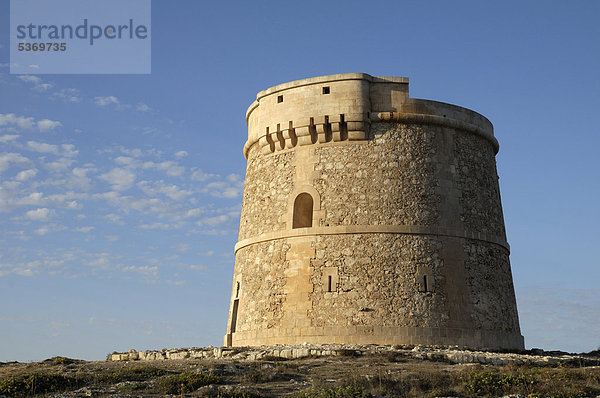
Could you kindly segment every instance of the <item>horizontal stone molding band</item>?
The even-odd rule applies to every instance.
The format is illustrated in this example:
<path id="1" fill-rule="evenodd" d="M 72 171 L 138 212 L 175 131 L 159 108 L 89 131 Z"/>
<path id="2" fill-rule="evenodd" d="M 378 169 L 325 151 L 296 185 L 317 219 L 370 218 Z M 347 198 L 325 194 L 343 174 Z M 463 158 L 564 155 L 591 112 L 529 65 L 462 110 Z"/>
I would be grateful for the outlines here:
<path id="1" fill-rule="evenodd" d="M 437 115 L 422 114 L 416 113 L 392 112 L 380 112 L 376 113 L 372 113 L 370 117 L 370 122 L 392 121 L 409 124 L 434 125 L 456 129 L 476 134 L 490 141 L 494 148 L 495 153 L 498 153 L 499 149 L 499 144 L 496 138 L 486 129 L 478 125 L 470 123 L 460 120 Z"/>
<path id="2" fill-rule="evenodd" d="M 470 239 L 482 241 L 498 245 L 504 248 L 510 252 L 510 246 L 506 241 L 490 234 L 461 231 L 441 227 L 413 225 L 351 225 L 347 226 L 310 227 L 266 233 L 239 241 L 235 246 L 235 253 L 242 248 L 257 243 L 280 239 L 321 235 L 356 234 L 398 234 L 429 235 Z"/>
<path id="3" fill-rule="evenodd" d="M 232 338 L 234 346 L 248 346 L 282 344 L 323 343 L 369 344 L 405 344 L 455 346 L 479 349 L 522 349 L 524 343 L 521 334 L 494 330 L 484 330 L 444 327 L 371 326 L 357 325 L 355 326 L 332 326 L 289 328 L 272 328 L 265 331 L 238 331 L 232 334 Z"/>
<path id="4" fill-rule="evenodd" d="M 451 128 L 475 134 L 484 138 L 490 142 L 494 149 L 494 153 L 498 153 L 499 149 L 499 144 L 497 140 L 487 128 L 461 120 L 443 116 L 417 113 L 395 112 L 377 112 L 363 115 L 359 114 L 353 114 L 345 121 L 348 125 L 348 130 L 354 131 L 355 130 L 362 132 L 358 138 L 354 138 L 354 140 L 366 140 L 368 136 L 365 132 L 369 129 L 370 124 L 376 122 L 394 122 L 419 125 L 432 125 Z M 288 128 L 280 129 L 275 128 L 274 132 L 278 132 L 287 131 L 291 127 L 298 130 L 298 135 L 308 135 L 308 128 L 310 125 L 306 120 L 282 123 L 278 126 L 288 126 Z M 250 147 L 258 142 L 262 142 L 261 147 L 267 146 L 267 139 L 268 133 L 260 136 L 257 140 L 249 140 L 245 143 L 243 151 L 245 157 L 247 157 Z M 324 116 L 317 116 L 312 126 L 320 126 L 325 125 Z M 333 115 L 327 125 L 339 126 L 338 118 Z M 300 144 L 312 144 L 309 140 Z M 301 133 L 302 129 L 306 129 L 306 133 Z M 272 151 L 267 151 L 266 155 L 273 153 Z M 325 143 L 319 139 L 318 143 Z M 287 145 L 287 149 L 291 148 Z"/>

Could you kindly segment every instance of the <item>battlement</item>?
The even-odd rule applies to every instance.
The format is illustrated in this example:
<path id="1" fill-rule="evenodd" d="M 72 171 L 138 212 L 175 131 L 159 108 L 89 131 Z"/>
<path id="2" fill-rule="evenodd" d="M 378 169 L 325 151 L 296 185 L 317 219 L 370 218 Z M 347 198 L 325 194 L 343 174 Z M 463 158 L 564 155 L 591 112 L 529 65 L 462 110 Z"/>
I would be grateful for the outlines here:
<path id="1" fill-rule="evenodd" d="M 246 119 L 248 126 L 248 140 L 244 147 L 244 155 L 248 157 L 248 151 L 252 145 L 258 144 L 263 155 L 294 147 L 334 141 L 354 141 L 367 139 L 371 122 L 393 121 L 417 124 L 442 125 L 478 134 L 488 139 L 497 151 L 498 144 L 494 137 L 492 124 L 483 116 L 466 108 L 434 101 L 409 98 L 409 79 L 405 77 L 375 77 L 361 73 L 346 73 L 299 80 L 278 85 L 259 92 L 246 113 Z"/>

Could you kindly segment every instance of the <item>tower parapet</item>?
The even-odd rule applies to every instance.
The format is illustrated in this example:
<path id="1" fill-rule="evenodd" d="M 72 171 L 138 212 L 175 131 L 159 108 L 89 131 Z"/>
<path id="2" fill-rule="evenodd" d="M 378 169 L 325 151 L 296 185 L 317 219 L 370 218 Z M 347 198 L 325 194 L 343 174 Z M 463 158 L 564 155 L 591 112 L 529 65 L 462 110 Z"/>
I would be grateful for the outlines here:
<path id="1" fill-rule="evenodd" d="M 243 151 L 248 160 L 231 301 L 225 345 L 259 345 L 283 343 L 349 343 L 458 345 L 473 348 L 524 349 L 518 319 L 495 162 L 498 146 L 491 123 L 480 114 L 458 106 L 409 97 L 407 77 L 374 77 L 366 74 L 350 73 L 305 79 L 279 85 L 260 92 L 247 112 L 248 138 Z"/>
<path id="2" fill-rule="evenodd" d="M 248 149 L 257 142 L 265 154 L 302 145 L 308 145 L 333 141 L 358 140 L 366 140 L 371 122 L 394 120 L 400 122 L 441 125 L 468 130 L 489 138 L 497 150 L 498 144 L 494 137 L 491 123 L 484 117 L 477 113 L 461 107 L 433 101 L 409 98 L 408 89 L 409 79 L 405 77 L 374 77 L 361 73 L 347 73 L 299 80 L 275 86 L 258 93 L 257 98 L 248 109 L 246 116 L 248 127 L 248 140 L 243 148 L 246 158 Z"/>

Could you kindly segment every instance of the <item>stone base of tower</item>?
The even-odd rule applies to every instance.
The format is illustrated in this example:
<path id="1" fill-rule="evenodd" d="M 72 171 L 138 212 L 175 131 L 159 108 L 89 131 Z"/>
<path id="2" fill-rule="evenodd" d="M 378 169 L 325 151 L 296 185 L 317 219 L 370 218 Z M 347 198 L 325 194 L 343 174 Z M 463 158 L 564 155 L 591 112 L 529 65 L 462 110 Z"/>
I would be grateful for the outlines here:
<path id="1" fill-rule="evenodd" d="M 317 344 L 335 343 L 340 344 L 369 344 L 392 345 L 425 345 L 456 346 L 473 349 L 506 350 L 524 350 L 524 337 L 520 334 L 486 330 L 475 330 L 452 328 L 384 327 L 368 326 L 327 326 L 323 327 L 311 327 L 296 329 L 274 328 L 259 332 L 255 331 L 240 331 L 224 335 L 224 346 L 263 346 L 279 344 L 286 344 L 290 345 L 306 343 Z"/>

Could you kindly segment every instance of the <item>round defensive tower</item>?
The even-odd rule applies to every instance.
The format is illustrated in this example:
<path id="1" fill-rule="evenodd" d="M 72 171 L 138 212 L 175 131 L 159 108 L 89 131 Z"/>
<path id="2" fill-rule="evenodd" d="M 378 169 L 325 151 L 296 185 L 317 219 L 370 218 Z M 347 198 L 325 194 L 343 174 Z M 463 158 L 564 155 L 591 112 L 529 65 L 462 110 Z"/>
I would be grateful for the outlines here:
<path id="1" fill-rule="evenodd" d="M 495 158 L 498 148 L 491 123 L 484 116 L 463 107 L 408 97 L 408 77 L 374 77 L 366 74 L 350 73 L 304 79 L 275 86 L 260 92 L 247 112 L 248 139 L 244 147 L 247 168 L 238 242 L 225 346 L 322 343 L 457 345 L 471 348 L 524 349 L 524 341 L 520 331 L 501 204 Z"/>

